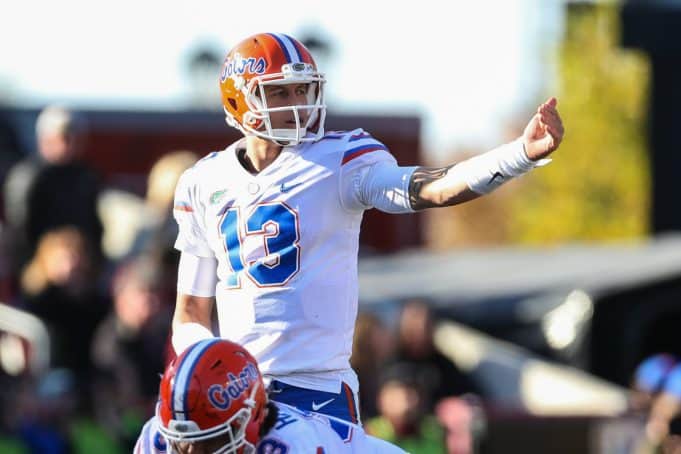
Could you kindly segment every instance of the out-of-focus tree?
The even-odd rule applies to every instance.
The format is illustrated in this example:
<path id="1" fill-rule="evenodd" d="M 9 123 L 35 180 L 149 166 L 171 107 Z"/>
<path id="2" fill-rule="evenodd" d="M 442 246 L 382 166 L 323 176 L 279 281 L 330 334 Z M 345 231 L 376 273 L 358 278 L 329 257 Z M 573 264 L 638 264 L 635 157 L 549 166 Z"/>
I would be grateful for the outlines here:
<path id="1" fill-rule="evenodd" d="M 554 163 L 523 178 L 511 200 L 509 242 L 524 243 L 555 243 L 577 241 L 636 239 L 645 236 L 649 230 L 650 178 L 649 163 L 645 143 L 645 135 L 649 72 L 649 66 L 643 54 L 619 47 L 619 23 L 618 6 L 614 4 L 581 4 L 568 5 L 565 39 L 559 54 L 559 69 L 558 106 L 566 128 L 566 134 L 560 150 L 554 155 Z"/>

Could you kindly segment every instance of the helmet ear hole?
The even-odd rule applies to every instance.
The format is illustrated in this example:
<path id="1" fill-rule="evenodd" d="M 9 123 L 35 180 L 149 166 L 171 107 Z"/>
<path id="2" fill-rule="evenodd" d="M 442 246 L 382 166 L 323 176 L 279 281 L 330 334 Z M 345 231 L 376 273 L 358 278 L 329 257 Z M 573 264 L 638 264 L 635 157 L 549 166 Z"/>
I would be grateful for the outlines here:
<path id="1" fill-rule="evenodd" d="M 235 99 L 233 98 L 228 98 L 228 100 L 227 100 L 231 107 L 235 110 L 237 109 L 237 103 Z"/>

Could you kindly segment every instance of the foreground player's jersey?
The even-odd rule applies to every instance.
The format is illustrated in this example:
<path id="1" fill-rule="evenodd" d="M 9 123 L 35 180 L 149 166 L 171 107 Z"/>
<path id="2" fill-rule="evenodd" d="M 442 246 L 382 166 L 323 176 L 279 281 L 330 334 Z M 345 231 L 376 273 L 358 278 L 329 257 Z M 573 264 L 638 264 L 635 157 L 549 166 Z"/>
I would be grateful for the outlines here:
<path id="1" fill-rule="evenodd" d="M 257 453 L 277 453 L 281 454 L 298 453 L 332 454 L 330 453 L 393 454 L 405 453 L 401 449 L 387 442 L 368 435 L 364 431 L 361 427 L 316 413 L 300 411 L 292 407 L 281 404 L 276 404 L 279 412 L 276 424 L 258 444 Z"/>
<path id="2" fill-rule="evenodd" d="M 256 176 L 247 172 L 238 160 L 237 151 L 245 145 L 243 139 L 223 151 L 209 155 L 183 174 L 176 191 L 175 214 L 180 230 L 176 244 L 177 249 L 202 257 L 215 257 L 218 261 L 216 296 L 220 335 L 241 344 L 255 356 L 264 375 L 295 385 L 338 393 L 341 375 L 356 389 L 356 379 L 349 364 L 358 297 L 357 264 L 359 230 L 364 210 L 371 208 L 352 187 L 360 184 L 362 169 L 380 162 L 395 162 L 385 146 L 360 129 L 350 132 L 330 133 L 317 142 L 284 148 L 275 161 Z"/>
<path id="3" fill-rule="evenodd" d="M 278 417 L 275 425 L 257 445 L 256 452 L 266 454 L 275 453 L 282 454 L 299 453 L 322 454 L 340 453 L 383 454 L 399 454 L 405 452 L 399 448 L 389 443 L 366 434 L 361 427 L 339 420 L 334 420 L 319 414 L 299 411 L 292 407 L 277 403 Z M 166 442 L 159 430 L 159 421 L 154 415 L 144 426 L 135 446 L 134 454 L 164 454 L 168 452 Z"/>

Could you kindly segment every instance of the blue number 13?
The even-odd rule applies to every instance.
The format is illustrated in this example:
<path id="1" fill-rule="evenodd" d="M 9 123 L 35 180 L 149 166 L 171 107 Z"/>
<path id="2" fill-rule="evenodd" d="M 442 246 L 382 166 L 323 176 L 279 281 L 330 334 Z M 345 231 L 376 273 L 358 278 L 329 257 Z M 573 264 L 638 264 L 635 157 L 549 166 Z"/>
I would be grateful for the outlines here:
<path id="1" fill-rule="evenodd" d="M 281 201 L 266 204 L 259 205 L 249 214 L 245 220 L 241 217 L 239 208 L 231 208 L 225 212 L 220 224 L 220 230 L 228 257 L 232 272 L 227 278 L 227 286 L 231 288 L 240 287 L 240 275 L 244 270 L 256 285 L 266 287 L 284 285 L 299 269 L 300 254 L 299 243 L 298 214 Z M 243 240 L 253 235 L 262 236 L 264 241 L 265 256 L 245 264 L 241 249 Z"/>

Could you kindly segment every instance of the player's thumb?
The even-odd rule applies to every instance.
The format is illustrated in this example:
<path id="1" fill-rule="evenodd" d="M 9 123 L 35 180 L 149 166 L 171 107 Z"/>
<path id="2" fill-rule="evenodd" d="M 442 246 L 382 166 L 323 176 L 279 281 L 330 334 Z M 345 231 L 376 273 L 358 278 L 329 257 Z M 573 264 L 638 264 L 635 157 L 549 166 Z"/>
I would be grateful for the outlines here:
<path id="1" fill-rule="evenodd" d="M 539 137 L 541 132 L 540 123 L 540 118 L 539 114 L 535 114 L 531 119 L 525 129 L 523 134 L 526 139 L 531 140 L 535 140 Z"/>

